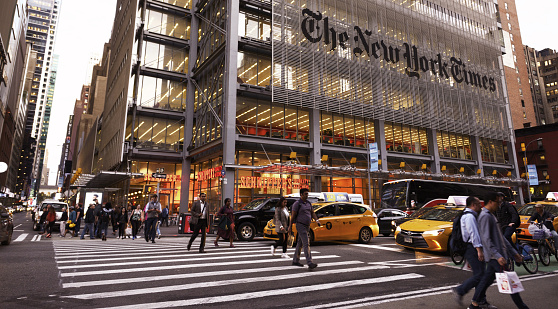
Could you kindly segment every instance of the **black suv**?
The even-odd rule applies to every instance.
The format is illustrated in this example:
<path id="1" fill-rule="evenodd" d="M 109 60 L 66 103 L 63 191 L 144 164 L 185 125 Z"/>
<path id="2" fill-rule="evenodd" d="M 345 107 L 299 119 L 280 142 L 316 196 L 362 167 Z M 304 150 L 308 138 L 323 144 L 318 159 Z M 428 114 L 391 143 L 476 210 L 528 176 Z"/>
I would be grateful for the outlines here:
<path id="1" fill-rule="evenodd" d="M 240 210 L 234 212 L 234 218 L 238 240 L 252 240 L 256 234 L 262 234 L 265 226 L 269 220 L 273 219 L 275 212 L 275 207 L 279 200 L 279 198 L 260 198 L 252 201 L 246 205 Z M 287 198 L 287 206 L 290 212 L 292 205 L 300 198 Z"/>

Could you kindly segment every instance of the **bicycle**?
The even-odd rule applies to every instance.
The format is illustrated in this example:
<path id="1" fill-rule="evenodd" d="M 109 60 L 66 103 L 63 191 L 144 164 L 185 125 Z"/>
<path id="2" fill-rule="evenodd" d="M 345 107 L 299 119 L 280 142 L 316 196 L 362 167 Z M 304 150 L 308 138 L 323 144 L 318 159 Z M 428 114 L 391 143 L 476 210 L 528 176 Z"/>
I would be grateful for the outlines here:
<path id="1" fill-rule="evenodd" d="M 533 237 L 534 240 L 537 240 L 539 257 L 543 265 L 548 266 L 550 263 L 550 256 L 553 254 L 558 262 L 558 253 L 555 245 L 554 240 L 551 236 L 547 236 L 542 223 L 537 223 L 531 222 L 539 228 L 536 230 L 534 230 Z"/>
<path id="2" fill-rule="evenodd" d="M 522 255 L 523 259 L 521 263 L 528 273 L 534 274 L 538 272 L 538 262 L 533 248 L 527 244 L 522 245 L 519 241 L 516 245 L 517 252 Z M 508 260 L 507 267 L 509 271 L 513 271 L 515 266 L 515 262 L 512 256 Z"/>

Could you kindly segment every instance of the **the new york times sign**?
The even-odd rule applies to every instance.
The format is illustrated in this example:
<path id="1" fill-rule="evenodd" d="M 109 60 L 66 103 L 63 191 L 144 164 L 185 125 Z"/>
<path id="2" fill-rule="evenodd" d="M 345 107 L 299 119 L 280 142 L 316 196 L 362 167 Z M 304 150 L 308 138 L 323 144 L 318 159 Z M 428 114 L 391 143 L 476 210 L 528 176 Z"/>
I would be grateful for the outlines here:
<path id="1" fill-rule="evenodd" d="M 352 49 L 353 54 L 358 57 L 365 53 L 371 58 L 378 59 L 382 57 L 386 62 L 395 64 L 403 60 L 406 62 L 405 72 L 410 77 L 415 77 L 420 78 L 420 72 L 425 73 L 429 71 L 433 74 L 438 75 L 447 79 L 451 78 L 458 83 L 463 83 L 494 92 L 496 89 L 495 79 L 467 69 L 463 61 L 459 58 L 451 57 L 449 63 L 443 60 L 441 53 L 438 53 L 436 57 L 430 59 L 425 56 L 420 56 L 418 48 L 415 46 L 404 42 L 402 48 L 388 45 L 382 40 L 371 43 L 370 37 L 373 33 L 369 30 L 363 30 L 357 26 L 353 26 L 356 34 L 352 39 L 355 43 L 359 43 L 363 46 L 364 50 L 357 46 Z M 331 45 L 331 51 L 335 50 L 338 46 L 344 50 L 348 49 L 351 41 L 347 32 L 340 32 L 329 26 L 329 22 L 328 17 L 323 17 L 319 11 L 315 13 L 309 9 L 303 9 L 302 12 L 304 18 L 301 25 L 301 30 L 308 41 L 312 43 L 318 43 L 323 40 L 324 45 Z"/>

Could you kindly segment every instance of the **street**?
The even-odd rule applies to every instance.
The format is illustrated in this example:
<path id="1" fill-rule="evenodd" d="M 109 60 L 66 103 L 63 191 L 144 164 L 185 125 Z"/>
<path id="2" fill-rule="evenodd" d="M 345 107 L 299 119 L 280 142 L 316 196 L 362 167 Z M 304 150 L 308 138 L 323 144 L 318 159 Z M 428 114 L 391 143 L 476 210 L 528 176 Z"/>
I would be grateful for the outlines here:
<path id="1" fill-rule="evenodd" d="M 0 299 L 3 308 L 152 308 L 202 306 L 206 308 L 238 308 L 248 306 L 254 308 L 421 308 L 466 308 L 472 292 L 464 298 L 464 307 L 457 306 L 449 289 L 467 278 L 472 274 L 455 266 L 447 256 L 406 250 L 397 246 L 391 237 L 377 237 L 367 245 L 352 243 L 322 243 L 311 246 L 313 259 L 319 266 L 314 271 L 291 265 L 293 259 L 280 259 L 280 248 L 274 257 L 270 253 L 271 242 L 260 238 L 250 242 L 235 242 L 235 248 L 229 248 L 228 242 L 221 242 L 218 248 L 214 247 L 212 235 L 208 236 L 205 255 L 198 253 L 199 239 L 194 244 L 191 251 L 186 251 L 187 237 L 163 237 L 154 244 L 145 242 L 142 237 L 136 240 L 110 238 L 106 241 L 72 238 L 63 239 L 53 234 L 52 239 L 39 238 L 31 228 L 31 213 L 15 213 L 14 218 L 15 231 L 12 245 L 0 247 L 2 262 L 0 276 L 4 288 Z M 539 266 L 539 274 L 529 276 L 523 268 L 517 270 L 526 289 L 522 296 L 530 308 L 547 308 L 558 301 L 558 264 L 553 256 L 550 267 Z M 515 308 L 510 297 L 499 293 L 493 285 L 488 291 L 488 300 L 500 308 Z M 291 258 L 295 249 L 288 249 Z"/>

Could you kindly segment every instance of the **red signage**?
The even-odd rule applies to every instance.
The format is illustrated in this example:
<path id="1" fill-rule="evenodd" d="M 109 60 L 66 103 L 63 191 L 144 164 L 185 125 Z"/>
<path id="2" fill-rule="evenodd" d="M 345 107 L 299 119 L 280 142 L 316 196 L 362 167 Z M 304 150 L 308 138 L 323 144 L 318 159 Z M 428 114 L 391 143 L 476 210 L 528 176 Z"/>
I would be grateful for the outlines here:
<path id="1" fill-rule="evenodd" d="M 179 175 L 171 175 L 167 174 L 166 178 L 163 179 L 159 178 L 155 178 L 150 175 L 146 174 L 144 175 L 144 179 L 145 181 L 164 182 L 172 182 L 181 181 L 181 176 Z"/>
<path id="2" fill-rule="evenodd" d="M 249 177 L 240 177 L 240 188 L 258 188 L 281 189 L 294 189 L 309 188 L 309 179 L 294 179 L 288 178 L 266 177 Z"/>
<path id="3" fill-rule="evenodd" d="M 201 171 L 198 174 L 197 181 L 202 181 L 210 179 L 217 177 L 219 177 L 222 170 L 222 166 L 218 166 L 207 170 Z"/>

